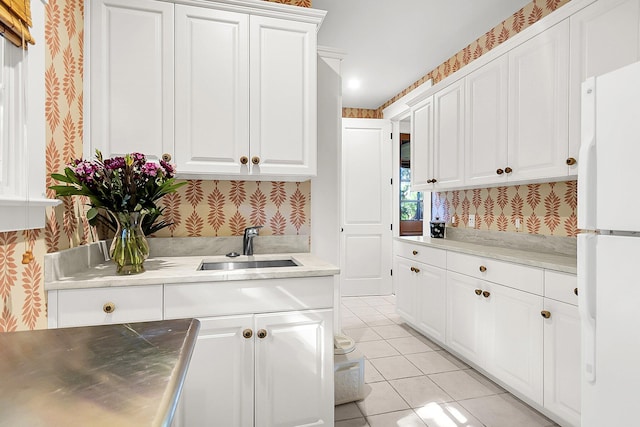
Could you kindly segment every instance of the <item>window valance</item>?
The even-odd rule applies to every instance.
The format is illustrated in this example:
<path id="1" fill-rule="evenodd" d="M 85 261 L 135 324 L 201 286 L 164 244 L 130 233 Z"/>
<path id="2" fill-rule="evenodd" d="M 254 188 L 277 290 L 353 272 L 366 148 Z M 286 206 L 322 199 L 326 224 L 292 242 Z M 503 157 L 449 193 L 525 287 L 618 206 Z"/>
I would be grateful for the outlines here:
<path id="1" fill-rule="evenodd" d="M 11 41 L 14 45 L 25 48 L 27 43 L 34 44 L 34 40 L 30 34 L 29 29 L 32 25 L 30 6 L 30 0 L 0 0 L 0 32 L 7 40 Z"/>

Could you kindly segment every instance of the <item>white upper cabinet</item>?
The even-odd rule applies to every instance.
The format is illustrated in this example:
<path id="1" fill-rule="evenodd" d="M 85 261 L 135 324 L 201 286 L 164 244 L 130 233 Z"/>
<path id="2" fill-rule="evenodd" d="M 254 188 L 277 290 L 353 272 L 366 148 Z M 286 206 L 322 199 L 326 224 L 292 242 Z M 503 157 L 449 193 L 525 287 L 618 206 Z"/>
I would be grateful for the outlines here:
<path id="1" fill-rule="evenodd" d="M 94 149 L 100 149 L 105 157 L 120 155 L 134 151 L 146 154 L 149 159 L 159 159 L 164 153 L 173 154 L 174 138 L 174 35 L 173 4 L 159 1 L 143 0 L 92 0 L 90 4 L 90 56 L 89 60 L 90 82 L 90 141 L 84 145 L 92 148 L 84 152 L 85 157 L 93 157 Z"/>
<path id="2" fill-rule="evenodd" d="M 532 38 L 509 52 L 509 71 L 508 148 L 509 164 L 505 167 L 509 181 L 538 180 L 567 176 L 568 138 L 568 81 L 569 59 L 569 22 L 565 20 Z"/>
<path id="3" fill-rule="evenodd" d="M 412 137 L 411 175 L 413 191 L 425 190 L 430 191 L 461 186 L 464 178 L 464 79 L 451 84 L 428 98 L 420 100 L 411 105 Z"/>
<path id="4" fill-rule="evenodd" d="M 316 174 L 316 109 L 316 53 L 317 49 L 316 32 L 316 25 L 312 24 L 258 16 L 251 16 L 250 27 L 250 51 L 251 55 L 250 100 L 251 131 L 250 138 L 250 156 L 253 174 L 312 176 Z"/>
<path id="5" fill-rule="evenodd" d="M 134 151 L 144 152 L 151 159 L 163 158 L 175 160 L 179 175 L 185 178 L 302 180 L 315 175 L 317 162 L 316 123 L 316 80 L 317 29 L 326 13 L 315 9 L 294 7 L 256 0 L 218 1 L 181 1 L 139 0 L 91 0 L 90 17 L 90 57 L 91 105 L 90 109 L 91 147 L 84 156 L 99 147 L 107 157 Z"/>
<path id="6" fill-rule="evenodd" d="M 434 189 L 440 189 L 457 187 L 463 184 L 464 180 L 464 78 L 434 94 L 434 149 L 433 154 L 434 164 L 433 169 L 435 175 L 431 177 Z"/>
<path id="7" fill-rule="evenodd" d="M 433 174 L 433 97 L 429 97 L 421 101 L 411 107 L 411 134 L 412 138 L 411 149 L 411 185 L 412 191 L 429 190 L 432 188 L 431 181 Z"/>
<path id="8" fill-rule="evenodd" d="M 508 166 L 507 147 L 508 65 L 508 55 L 503 55 L 480 68 L 466 77 L 465 106 L 466 125 L 465 136 L 465 166 L 466 184 L 471 185 L 493 184 L 505 182 L 507 178 L 504 169 Z"/>
<path id="9" fill-rule="evenodd" d="M 204 173 L 214 170 L 221 173 L 238 174 L 242 172 L 241 157 L 249 154 L 249 59 L 248 54 L 249 18 L 247 14 L 183 5 L 175 5 L 176 38 L 176 65 L 175 70 L 176 92 L 176 148 L 175 159 L 178 171 L 186 171 Z M 244 166 L 244 172 L 248 174 L 248 166 Z"/>
<path id="10" fill-rule="evenodd" d="M 599 0 L 586 7 L 570 17 L 570 52 L 570 155 L 577 160 L 580 143 L 581 99 L 581 86 L 586 78 L 603 74 L 640 60 L 640 0 Z"/>

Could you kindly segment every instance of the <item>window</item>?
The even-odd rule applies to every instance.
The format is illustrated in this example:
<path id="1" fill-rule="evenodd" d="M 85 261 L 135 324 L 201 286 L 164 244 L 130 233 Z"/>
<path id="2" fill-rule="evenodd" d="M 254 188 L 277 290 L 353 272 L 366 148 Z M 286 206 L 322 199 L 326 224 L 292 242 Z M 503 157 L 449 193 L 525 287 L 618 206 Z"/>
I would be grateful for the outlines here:
<path id="1" fill-rule="evenodd" d="M 45 43 L 41 42 L 30 47 L 28 51 L 15 46 L 6 38 L 0 35 L 0 232 L 39 228 L 43 228 L 45 224 L 45 207 L 57 205 L 61 201 L 47 199 L 45 193 L 45 114 L 44 110 L 45 98 L 44 76 L 45 72 Z M 33 31 L 35 40 L 44 40 L 44 29 L 45 3 L 36 0 L 32 6 Z"/>
<path id="2" fill-rule="evenodd" d="M 410 192 L 410 168 L 404 168 L 400 167 L 400 221 L 423 221 L 423 192 Z"/>
<path id="3" fill-rule="evenodd" d="M 25 189 L 19 184 L 25 182 L 25 176 L 21 177 L 18 174 L 26 168 L 17 168 L 24 160 L 24 152 L 19 148 L 23 147 L 24 134 L 25 104 L 20 90 L 23 86 L 24 74 L 22 57 L 23 51 L 10 44 L 4 37 L 0 37 L 0 59 L 1 63 L 0 74 L 0 195 L 7 197 L 18 197 L 25 198 Z"/>
<path id="4" fill-rule="evenodd" d="M 399 190 L 400 199 L 399 203 L 400 209 L 400 235 L 423 235 L 423 230 L 424 193 L 420 192 L 412 192 L 410 186 L 411 182 L 410 155 L 410 133 L 400 133 L 400 192 Z"/>

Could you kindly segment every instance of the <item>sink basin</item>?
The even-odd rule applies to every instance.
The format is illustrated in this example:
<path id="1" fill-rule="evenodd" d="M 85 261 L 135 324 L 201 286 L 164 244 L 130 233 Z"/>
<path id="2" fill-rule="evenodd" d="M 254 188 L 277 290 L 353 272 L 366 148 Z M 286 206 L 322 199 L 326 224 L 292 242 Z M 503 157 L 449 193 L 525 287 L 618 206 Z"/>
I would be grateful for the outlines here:
<path id="1" fill-rule="evenodd" d="M 199 270 L 234 270 L 258 268 L 285 267 L 299 266 L 296 262 L 291 259 L 282 259 L 280 260 L 264 260 L 242 261 L 205 262 L 202 262 L 198 269 Z"/>

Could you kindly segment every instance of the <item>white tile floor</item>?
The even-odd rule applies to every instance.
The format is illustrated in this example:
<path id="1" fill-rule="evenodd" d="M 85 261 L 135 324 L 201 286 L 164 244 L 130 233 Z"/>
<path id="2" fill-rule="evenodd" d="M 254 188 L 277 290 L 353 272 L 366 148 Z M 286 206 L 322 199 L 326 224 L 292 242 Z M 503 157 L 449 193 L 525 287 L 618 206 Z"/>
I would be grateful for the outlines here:
<path id="1" fill-rule="evenodd" d="M 537 427 L 556 426 L 556 424 L 515 397 L 405 324 L 395 312 L 395 296 L 378 297 L 342 297 L 342 330 L 357 342 L 357 347 L 365 356 L 365 377 L 367 396 L 361 401 L 335 406 L 335 427 L 411 427 L 415 426 L 446 427 L 462 426 L 467 427 Z"/>

